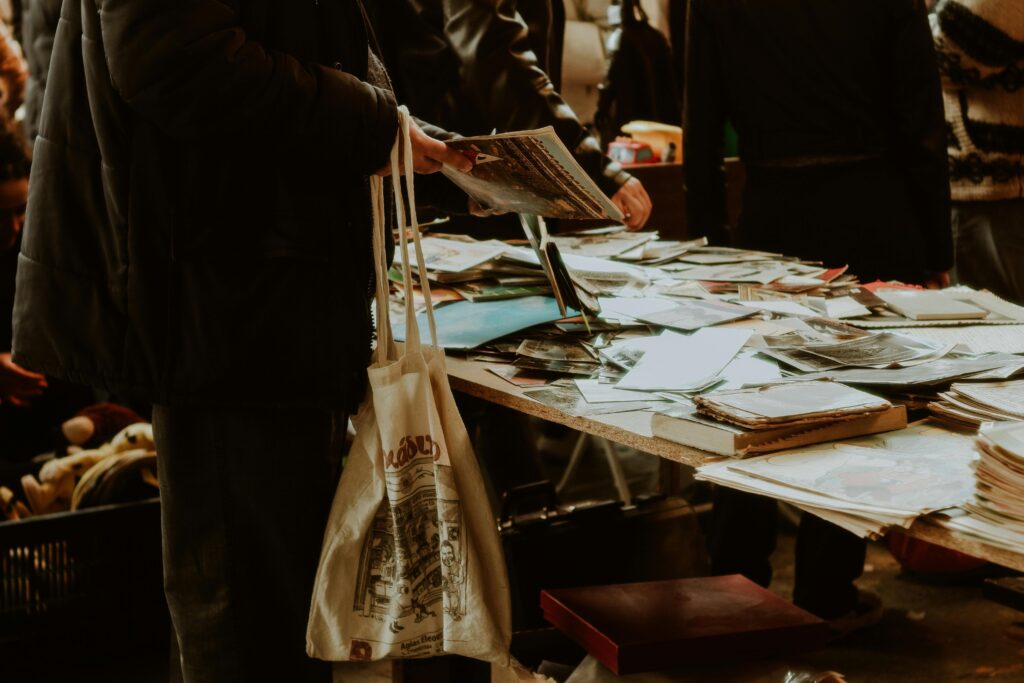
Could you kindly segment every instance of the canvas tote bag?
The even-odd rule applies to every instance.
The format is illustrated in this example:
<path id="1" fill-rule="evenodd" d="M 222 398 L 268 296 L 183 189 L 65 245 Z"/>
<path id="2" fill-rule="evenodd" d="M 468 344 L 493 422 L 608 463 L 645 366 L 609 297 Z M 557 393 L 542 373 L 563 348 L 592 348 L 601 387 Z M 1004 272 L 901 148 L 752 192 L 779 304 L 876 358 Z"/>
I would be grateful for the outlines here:
<path id="1" fill-rule="evenodd" d="M 364 661 L 455 654 L 506 665 L 511 631 L 508 580 L 496 523 L 467 431 L 456 408 L 446 373 L 443 349 L 438 348 L 428 283 L 422 279 L 433 346 L 421 346 L 411 289 L 406 297 L 406 344 L 401 351 L 394 345 L 389 318 L 383 180 L 375 176 L 372 181 L 378 344 L 369 374 L 369 389 L 354 420 L 356 437 L 334 499 L 314 588 L 307 634 L 308 655 L 330 661 Z M 408 111 L 401 108 L 399 137 L 390 155 L 397 224 L 406 226 L 399 168 L 400 151 L 411 160 Z M 412 227 L 417 225 L 411 161 L 404 171 Z M 412 282 L 406 230 L 401 230 L 403 281 Z M 426 273 L 417 229 L 412 229 L 419 273 Z"/>

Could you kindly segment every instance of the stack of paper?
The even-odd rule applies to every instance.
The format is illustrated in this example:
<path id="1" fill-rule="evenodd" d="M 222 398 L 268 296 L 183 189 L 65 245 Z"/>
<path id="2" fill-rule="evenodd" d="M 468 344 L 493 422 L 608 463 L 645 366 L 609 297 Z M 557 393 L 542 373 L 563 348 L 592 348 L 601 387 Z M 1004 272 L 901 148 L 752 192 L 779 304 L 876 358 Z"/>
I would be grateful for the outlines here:
<path id="1" fill-rule="evenodd" d="M 769 429 L 799 425 L 814 424 L 863 416 L 868 413 L 880 412 L 893 408 L 890 402 L 877 396 L 830 381 L 813 381 L 770 385 L 753 389 L 709 393 L 694 399 L 699 412 L 714 419 L 731 423 L 749 429 Z"/>
<path id="2" fill-rule="evenodd" d="M 872 315 L 859 318 L 850 322 L 866 328 L 905 328 L 976 325 L 1007 325 L 1024 323 L 1024 308 L 1001 299 L 990 292 L 974 290 L 968 287 L 960 286 L 938 291 L 909 288 L 892 288 L 882 282 L 860 287 L 853 295 L 859 302 L 872 310 Z"/>
<path id="3" fill-rule="evenodd" d="M 458 293 L 459 297 L 474 301 L 486 301 L 549 294 L 551 290 L 545 273 L 537 266 L 520 262 L 512 257 L 506 245 L 495 240 L 479 242 L 456 236 L 448 237 L 423 237 L 422 244 L 427 273 L 418 273 L 415 263 L 413 269 L 418 281 L 425 277 L 433 284 L 446 286 Z M 401 250 L 397 250 L 395 256 L 396 265 L 389 272 L 389 279 L 404 289 L 400 265 L 402 258 Z M 421 297 L 418 286 L 416 292 Z"/>
<path id="4" fill-rule="evenodd" d="M 735 391 L 722 391 L 696 396 L 696 410 L 683 405 L 674 406 L 655 415 L 652 420 L 652 430 L 655 436 L 718 454 L 738 457 L 893 430 L 906 427 L 906 410 L 901 406 L 894 406 L 888 401 L 852 388 L 827 382 L 796 382 Z"/>
<path id="5" fill-rule="evenodd" d="M 967 320 L 982 319 L 987 316 L 987 312 L 979 307 L 956 299 L 940 291 L 920 289 L 892 289 L 880 288 L 874 292 L 876 296 L 884 301 L 888 307 L 912 320 Z"/>
<path id="6" fill-rule="evenodd" d="M 884 332 L 837 343 L 819 344 L 805 344 L 793 347 L 777 346 L 778 342 L 768 341 L 772 346 L 763 352 L 804 372 L 814 372 L 849 367 L 865 367 L 882 368 L 903 366 L 940 358 L 951 351 L 951 347 L 889 332 Z"/>
<path id="7" fill-rule="evenodd" d="M 1024 533 L 1024 423 L 1017 422 L 987 426 L 980 431 L 976 444 L 980 458 L 976 468 L 976 491 L 974 500 L 964 506 L 969 511 L 993 523 L 1004 526 L 1018 533 Z"/>
<path id="8" fill-rule="evenodd" d="M 1024 421 L 1024 381 L 1014 381 L 987 383 L 953 383 L 948 392 L 939 393 L 940 400 L 929 403 L 928 408 L 935 417 L 958 427 L 970 429 L 977 429 L 987 422 Z"/>
<path id="9" fill-rule="evenodd" d="M 964 504 L 973 498 L 974 479 L 972 465 L 975 459 L 970 437 L 923 423 L 901 430 L 859 438 L 847 442 L 807 447 L 739 461 L 723 460 L 700 467 L 696 478 L 757 494 L 766 495 L 789 502 L 862 536 L 878 536 L 889 526 L 909 527 L 918 516 Z"/>

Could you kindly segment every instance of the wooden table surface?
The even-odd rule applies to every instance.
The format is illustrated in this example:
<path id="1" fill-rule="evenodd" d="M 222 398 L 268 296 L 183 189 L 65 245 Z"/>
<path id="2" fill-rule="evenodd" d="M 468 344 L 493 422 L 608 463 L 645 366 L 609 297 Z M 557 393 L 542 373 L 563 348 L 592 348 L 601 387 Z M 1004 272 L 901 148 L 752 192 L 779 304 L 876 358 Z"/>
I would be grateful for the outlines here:
<path id="1" fill-rule="evenodd" d="M 578 417 L 531 399 L 524 395 L 524 391 L 487 370 L 487 363 L 450 356 L 446 360 L 450 383 L 454 390 L 533 416 L 556 423 L 689 466 L 696 467 L 719 458 L 714 455 L 697 449 L 654 437 L 651 431 L 652 412 L 632 412 L 586 417 Z M 1019 552 L 1012 552 L 942 527 L 926 518 L 921 518 L 906 532 L 911 536 L 1024 572 L 1024 548 Z"/>

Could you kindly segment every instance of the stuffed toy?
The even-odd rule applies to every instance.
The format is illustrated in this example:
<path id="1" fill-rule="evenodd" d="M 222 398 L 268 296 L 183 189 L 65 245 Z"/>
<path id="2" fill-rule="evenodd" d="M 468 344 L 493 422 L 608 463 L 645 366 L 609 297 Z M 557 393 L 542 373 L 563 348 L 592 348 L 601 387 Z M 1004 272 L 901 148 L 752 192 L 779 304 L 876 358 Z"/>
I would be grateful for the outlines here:
<path id="1" fill-rule="evenodd" d="M 105 460 L 117 458 L 126 454 L 147 454 L 156 451 L 151 424 L 141 422 L 125 427 L 106 444 L 98 448 L 79 451 L 67 456 L 46 462 L 41 469 L 38 479 L 32 475 L 23 476 L 21 482 L 29 507 L 34 514 L 39 515 L 72 509 L 76 486 L 89 471 Z"/>
<path id="2" fill-rule="evenodd" d="M 145 422 L 143 418 L 129 408 L 111 403 L 99 403 L 88 407 L 80 411 L 73 417 L 63 423 L 61 430 L 69 446 L 76 447 L 86 450 L 95 449 L 113 440 L 115 436 L 128 426 Z"/>
<path id="3" fill-rule="evenodd" d="M 9 488 L 0 486 L 0 520 L 14 521 L 32 516 L 31 511 L 20 501 L 15 499 L 15 493 Z"/>

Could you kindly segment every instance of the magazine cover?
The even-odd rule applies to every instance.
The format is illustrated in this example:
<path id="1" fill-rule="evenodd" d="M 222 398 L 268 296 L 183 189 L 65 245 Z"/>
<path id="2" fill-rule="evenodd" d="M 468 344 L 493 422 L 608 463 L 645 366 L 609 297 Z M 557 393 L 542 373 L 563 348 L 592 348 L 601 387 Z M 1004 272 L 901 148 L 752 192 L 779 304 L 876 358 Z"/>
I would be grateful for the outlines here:
<path id="1" fill-rule="evenodd" d="M 512 213 L 523 213 L 552 218 L 622 220 L 622 213 L 585 173 L 559 139 L 551 126 L 540 130 L 462 138 L 448 142 L 448 146 L 463 152 L 475 160 L 472 172 L 464 173 L 446 167 L 442 170 L 448 178 L 484 207 Z"/>

